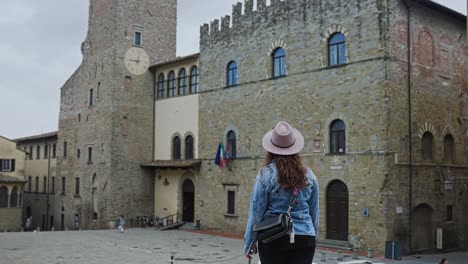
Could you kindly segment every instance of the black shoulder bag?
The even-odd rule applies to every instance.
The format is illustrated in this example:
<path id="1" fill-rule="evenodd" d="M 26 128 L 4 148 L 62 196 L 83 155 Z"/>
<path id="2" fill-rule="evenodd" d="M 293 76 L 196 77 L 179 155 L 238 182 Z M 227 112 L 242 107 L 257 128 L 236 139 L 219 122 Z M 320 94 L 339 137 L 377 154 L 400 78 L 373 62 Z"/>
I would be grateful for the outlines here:
<path id="1" fill-rule="evenodd" d="M 253 227 L 253 231 L 257 233 L 257 239 L 264 243 L 268 243 L 281 237 L 287 234 L 291 234 L 291 238 L 290 242 L 294 244 L 294 235 L 292 219 L 290 213 L 292 208 L 296 202 L 299 192 L 299 188 L 295 187 L 291 193 L 289 201 L 289 207 L 287 212 L 276 215 L 270 216 L 266 218 L 258 223 Z"/>

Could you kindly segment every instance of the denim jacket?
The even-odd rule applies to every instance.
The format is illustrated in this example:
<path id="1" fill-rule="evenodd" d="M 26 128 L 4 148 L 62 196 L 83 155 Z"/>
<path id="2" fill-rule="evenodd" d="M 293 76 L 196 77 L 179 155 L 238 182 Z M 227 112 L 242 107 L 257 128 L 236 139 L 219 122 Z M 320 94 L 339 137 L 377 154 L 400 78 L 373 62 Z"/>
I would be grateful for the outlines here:
<path id="1" fill-rule="evenodd" d="M 258 174 L 252 191 L 249 210 L 249 214 L 244 239 L 244 254 L 247 254 L 252 244 L 256 243 L 256 232 L 252 231 L 254 225 L 258 223 L 269 215 L 287 212 L 289 204 L 289 199 L 291 195 L 291 191 L 287 191 L 279 186 L 278 179 L 278 171 L 273 161 L 267 166 L 262 168 Z M 293 222 L 293 226 L 295 235 L 308 235 L 318 237 L 319 213 L 319 192 L 317 179 L 313 172 L 308 167 L 306 176 L 309 184 L 307 187 L 301 189 L 297 197 L 297 201 L 291 211 L 291 215 Z"/>

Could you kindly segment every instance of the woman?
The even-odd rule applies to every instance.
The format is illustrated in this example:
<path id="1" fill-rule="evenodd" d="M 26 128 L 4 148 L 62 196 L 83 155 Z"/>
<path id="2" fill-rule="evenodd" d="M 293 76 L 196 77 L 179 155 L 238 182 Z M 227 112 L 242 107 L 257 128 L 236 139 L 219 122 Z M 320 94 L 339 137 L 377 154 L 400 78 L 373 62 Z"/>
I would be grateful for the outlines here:
<path id="1" fill-rule="evenodd" d="M 315 250 L 315 242 L 318 235 L 319 213 L 319 196 L 318 183 L 316 177 L 312 171 L 302 163 L 299 153 L 304 148 L 304 139 L 301 133 L 282 120 L 270 131 L 263 136 L 262 147 L 268 152 L 264 166 L 256 177 L 256 181 L 251 196 L 249 214 L 244 239 L 244 253 L 249 260 L 257 249 L 256 232 L 252 231 L 254 226 L 268 216 L 287 212 L 291 195 L 293 189 L 299 188 L 296 202 L 291 211 L 294 240 L 289 234 L 268 243 L 258 242 L 259 257 L 263 264 L 297 264 L 306 264 L 312 263 Z"/>

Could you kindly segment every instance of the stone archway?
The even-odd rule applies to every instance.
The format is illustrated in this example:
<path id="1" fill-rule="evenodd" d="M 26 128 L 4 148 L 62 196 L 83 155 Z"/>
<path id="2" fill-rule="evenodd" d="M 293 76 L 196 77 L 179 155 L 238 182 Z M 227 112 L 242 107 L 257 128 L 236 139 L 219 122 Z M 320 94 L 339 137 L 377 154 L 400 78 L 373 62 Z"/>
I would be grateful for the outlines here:
<path id="1" fill-rule="evenodd" d="M 185 222 L 194 222 L 194 191 L 194 186 L 193 182 L 189 179 L 187 179 L 183 182 L 182 189 L 182 209 L 183 207 L 182 214 L 182 221 Z"/>
<path id="2" fill-rule="evenodd" d="M 433 215 L 433 209 L 429 205 L 425 204 L 421 204 L 413 209 L 412 214 L 412 221 L 411 228 L 412 232 L 411 243 L 411 251 L 423 251 L 430 250 L 434 248 L 434 236 L 432 219 Z"/>
<path id="3" fill-rule="evenodd" d="M 349 201 L 348 190 L 346 184 L 339 180 L 335 180 L 330 182 L 327 188 L 326 199 L 326 225 L 326 235 L 327 239 L 346 241 L 348 241 L 348 227 L 349 219 L 348 208 L 348 199 Z"/>

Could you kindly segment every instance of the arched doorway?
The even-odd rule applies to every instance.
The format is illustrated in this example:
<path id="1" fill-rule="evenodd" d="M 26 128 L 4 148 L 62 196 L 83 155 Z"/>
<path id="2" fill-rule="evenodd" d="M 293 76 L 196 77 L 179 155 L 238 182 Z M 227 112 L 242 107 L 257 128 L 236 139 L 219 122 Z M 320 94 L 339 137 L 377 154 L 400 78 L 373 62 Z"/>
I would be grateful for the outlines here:
<path id="1" fill-rule="evenodd" d="M 412 231 L 411 244 L 411 251 L 420 251 L 431 250 L 434 244 L 434 240 L 432 223 L 433 209 L 429 205 L 425 204 L 421 204 L 413 209 L 412 216 L 412 222 L 411 227 Z"/>
<path id="2" fill-rule="evenodd" d="M 183 222 L 194 222 L 194 186 L 192 181 L 188 179 L 186 179 L 183 183 L 182 187 L 183 197 L 183 207 L 182 218 Z"/>
<path id="3" fill-rule="evenodd" d="M 326 198 L 327 208 L 326 206 L 327 217 L 326 221 L 327 225 L 327 230 L 326 235 L 327 239 L 340 240 L 344 241 L 348 241 L 348 188 L 342 181 L 336 180 L 331 182 L 328 186 L 327 191 Z"/>

